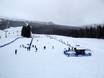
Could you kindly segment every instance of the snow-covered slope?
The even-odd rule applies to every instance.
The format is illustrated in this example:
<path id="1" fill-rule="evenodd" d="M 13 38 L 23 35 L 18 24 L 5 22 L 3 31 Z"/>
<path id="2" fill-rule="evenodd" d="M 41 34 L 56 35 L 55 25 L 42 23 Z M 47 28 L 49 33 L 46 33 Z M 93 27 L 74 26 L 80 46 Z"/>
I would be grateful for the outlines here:
<path id="1" fill-rule="evenodd" d="M 1 30 L 0 31 L 0 38 L 4 38 L 5 34 L 5 32 Z"/>
<path id="2" fill-rule="evenodd" d="M 4 47 L 0 48 L 0 78 L 104 78 L 104 73 L 103 69 L 104 63 L 103 58 L 104 60 L 104 51 L 103 53 L 104 45 L 104 40 L 100 39 L 96 39 L 78 38 L 66 37 L 62 36 L 50 35 L 43 35 L 35 34 L 34 33 L 33 38 L 32 46 L 29 52 L 26 48 L 31 41 L 31 38 L 20 38 L 18 39 L 14 42 Z M 92 50 L 92 56 L 88 57 L 66 57 L 64 54 L 64 50 L 68 48 L 68 46 L 64 44 L 63 43 L 70 44 L 72 46 L 80 45 L 81 47 L 88 48 Z M 21 26 L 20 28 L 12 28 L 8 29 L 8 33 L 14 33 L 13 35 L 9 34 L 7 38 L 1 39 L 0 40 L 2 40 L 2 44 L 0 41 L 0 46 L 13 40 L 18 37 L 20 37 L 20 35 L 16 33 L 15 34 L 15 29 L 21 30 Z M 15 56 L 15 51 L 17 48 L 17 53 Z M 44 47 L 45 45 L 46 49 Z M 37 47 L 37 52 L 36 50 Z M 60 42 L 64 42 L 62 43 Z"/>

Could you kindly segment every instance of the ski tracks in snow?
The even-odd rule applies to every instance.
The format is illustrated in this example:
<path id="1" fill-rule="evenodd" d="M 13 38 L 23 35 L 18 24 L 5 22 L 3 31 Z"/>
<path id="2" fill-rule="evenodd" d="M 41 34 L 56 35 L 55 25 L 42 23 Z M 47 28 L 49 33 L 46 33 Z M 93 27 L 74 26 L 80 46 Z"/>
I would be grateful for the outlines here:
<path id="1" fill-rule="evenodd" d="M 12 43 L 21 38 L 23 37 L 18 37 L 13 40 L 9 42 L 2 45 L 0 45 L 0 48 L 4 47 L 11 44 Z"/>

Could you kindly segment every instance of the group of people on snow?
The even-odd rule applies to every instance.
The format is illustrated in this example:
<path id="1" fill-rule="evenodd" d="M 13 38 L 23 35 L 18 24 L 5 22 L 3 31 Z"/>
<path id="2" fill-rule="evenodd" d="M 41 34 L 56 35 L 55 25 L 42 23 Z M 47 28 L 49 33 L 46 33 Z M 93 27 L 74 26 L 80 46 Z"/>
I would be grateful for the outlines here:
<path id="1" fill-rule="evenodd" d="M 26 51 L 30 51 L 31 48 L 35 48 L 35 52 L 39 51 L 38 50 L 38 47 L 35 45 L 31 45 L 31 47 L 26 47 L 26 46 L 22 44 L 21 46 L 20 44 L 20 48 L 23 48 L 28 50 Z M 44 45 L 43 48 L 45 51 L 47 47 Z M 15 55 L 17 55 L 17 49 L 15 49 Z M 52 49 L 54 49 L 54 46 L 52 46 Z M 28 45 L 28 44 L 27 43 L 27 45 Z"/>

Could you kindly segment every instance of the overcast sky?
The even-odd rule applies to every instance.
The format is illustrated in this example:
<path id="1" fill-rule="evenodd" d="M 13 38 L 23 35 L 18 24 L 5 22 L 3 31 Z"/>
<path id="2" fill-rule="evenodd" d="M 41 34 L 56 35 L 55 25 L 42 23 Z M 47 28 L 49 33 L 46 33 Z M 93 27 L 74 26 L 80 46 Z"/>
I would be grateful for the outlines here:
<path id="1" fill-rule="evenodd" d="M 52 21 L 57 24 L 70 25 L 78 25 L 89 24 L 100 23 L 104 23 L 104 0 L 0 0 L 0 16 L 3 17 L 7 17 L 20 19 L 24 19 L 38 21 L 42 21 L 47 22 Z"/>

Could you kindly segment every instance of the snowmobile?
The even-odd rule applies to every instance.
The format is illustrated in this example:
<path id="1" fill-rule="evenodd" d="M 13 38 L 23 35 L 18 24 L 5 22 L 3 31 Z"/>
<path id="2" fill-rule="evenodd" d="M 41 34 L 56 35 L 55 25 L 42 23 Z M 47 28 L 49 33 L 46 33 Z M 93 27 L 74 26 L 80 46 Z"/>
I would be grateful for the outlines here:
<path id="1" fill-rule="evenodd" d="M 86 49 L 80 48 L 81 49 L 77 48 L 74 48 L 74 50 L 64 50 L 64 54 L 69 57 L 76 57 L 87 56 L 91 56 L 92 54 L 91 55 L 91 50 L 90 49 Z"/>

